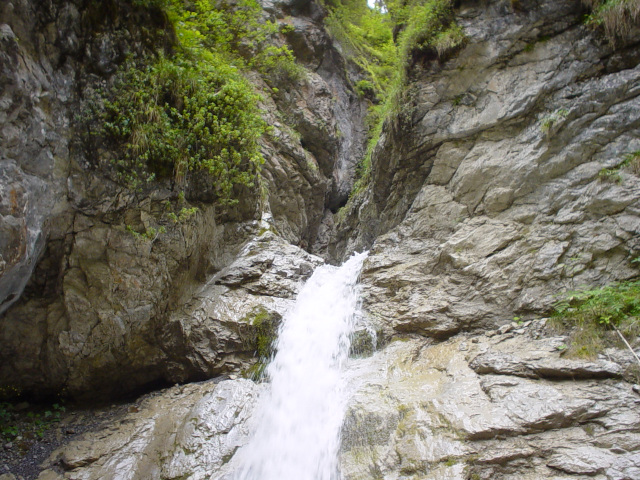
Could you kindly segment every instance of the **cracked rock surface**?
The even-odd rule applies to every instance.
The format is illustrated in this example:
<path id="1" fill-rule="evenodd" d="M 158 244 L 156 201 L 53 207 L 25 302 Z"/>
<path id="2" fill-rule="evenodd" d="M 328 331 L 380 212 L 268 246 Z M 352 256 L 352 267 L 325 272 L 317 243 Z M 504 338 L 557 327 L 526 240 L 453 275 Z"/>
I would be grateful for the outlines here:
<path id="1" fill-rule="evenodd" d="M 438 344 L 416 338 L 394 341 L 370 358 L 360 360 L 359 371 L 367 372 L 359 380 L 362 385 L 352 398 L 344 425 L 341 458 L 342 472 L 345 479 L 383 478 L 388 479 L 564 479 L 585 474 L 600 479 L 633 479 L 640 474 L 640 399 L 630 384 L 617 378 L 632 359 L 620 364 L 604 358 L 594 361 L 566 360 L 557 348 L 562 339 L 544 336 L 535 340 L 531 327 L 520 334 L 469 337 L 460 335 Z"/>

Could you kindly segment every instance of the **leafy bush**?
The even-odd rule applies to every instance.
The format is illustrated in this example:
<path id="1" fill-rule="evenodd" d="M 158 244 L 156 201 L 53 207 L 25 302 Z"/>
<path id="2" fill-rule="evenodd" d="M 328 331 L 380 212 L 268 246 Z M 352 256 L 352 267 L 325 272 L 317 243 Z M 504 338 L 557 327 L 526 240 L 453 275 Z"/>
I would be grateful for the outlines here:
<path id="1" fill-rule="evenodd" d="M 600 351 L 616 337 L 608 339 L 606 334 L 615 327 L 628 338 L 637 336 L 640 332 L 640 280 L 634 280 L 615 284 L 596 289 L 575 291 L 566 293 L 555 305 L 554 318 L 557 326 L 572 329 L 569 352 L 581 356 L 592 356 Z"/>
<path id="2" fill-rule="evenodd" d="M 154 64 L 141 68 L 131 67 L 122 72 L 115 84 L 114 93 L 105 103 L 102 115 L 103 124 L 98 134 L 111 142 L 121 154 L 113 160 L 117 178 L 129 188 L 138 189 L 155 178 L 172 178 L 178 188 L 184 186 L 189 171 L 210 175 L 216 194 L 222 203 L 233 203 L 231 196 L 234 184 L 252 185 L 252 179 L 263 161 L 257 141 L 266 130 L 266 125 L 257 108 L 260 98 L 240 73 L 214 54 L 210 54 L 206 63 L 196 64 L 180 56 L 169 59 L 161 57 Z"/>
<path id="3" fill-rule="evenodd" d="M 286 45 L 278 46 L 280 27 L 274 22 L 264 20 L 260 4 L 254 0 L 217 1 L 197 0 L 186 2 L 179 0 L 133 0 L 137 6 L 159 8 L 169 17 L 179 43 L 171 55 L 131 59 L 119 70 L 108 91 L 100 91 L 90 104 L 85 143 L 90 150 L 106 144 L 115 152 L 111 161 L 114 179 L 134 191 L 140 191 L 156 179 L 170 179 L 174 188 L 182 190 L 192 172 L 196 179 L 209 178 L 216 201 L 223 204 L 235 204 L 234 189 L 236 185 L 252 186 L 263 160 L 258 143 L 261 136 L 268 130 L 258 108 L 261 98 L 242 73 L 250 69 L 259 71 L 268 83 L 275 85 L 300 80 L 304 73 Z"/>

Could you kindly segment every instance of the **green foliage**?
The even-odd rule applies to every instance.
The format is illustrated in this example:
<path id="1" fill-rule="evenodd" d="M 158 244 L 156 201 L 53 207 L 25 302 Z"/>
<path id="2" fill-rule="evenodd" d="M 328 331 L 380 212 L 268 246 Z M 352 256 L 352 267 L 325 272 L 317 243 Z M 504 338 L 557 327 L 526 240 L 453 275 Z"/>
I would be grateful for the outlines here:
<path id="1" fill-rule="evenodd" d="M 196 214 L 200 210 L 196 207 L 187 208 L 183 206 L 177 214 L 171 211 L 167 214 L 168 218 L 174 223 L 183 223 Z"/>
<path id="2" fill-rule="evenodd" d="M 266 367 L 274 353 L 275 342 L 277 337 L 277 322 L 273 314 L 268 311 L 263 307 L 257 307 L 243 319 L 252 326 L 252 334 L 247 340 L 247 346 L 254 349 L 255 353 L 258 358 L 257 362 L 244 373 L 245 377 L 255 380 L 259 380 L 263 377 Z"/>
<path id="3" fill-rule="evenodd" d="M 366 78 L 357 82 L 355 88 L 357 93 L 373 100 L 368 117 L 369 141 L 365 155 L 358 166 L 358 178 L 352 194 L 363 190 L 370 178 L 371 155 L 380 137 L 384 120 L 400 113 L 406 80 L 406 73 L 414 55 L 420 54 L 437 59 L 443 59 L 461 45 L 465 39 L 463 31 L 454 21 L 452 2 L 448 0 L 394 0 L 384 2 L 386 9 L 368 7 L 366 0 L 325 0 L 330 12 L 326 20 L 328 29 L 344 49 L 347 56 L 359 66 Z M 394 31 L 399 32 L 394 40 Z"/>
<path id="4" fill-rule="evenodd" d="M 150 241 L 153 242 L 157 239 L 159 235 L 166 233 L 166 229 L 163 225 L 157 229 L 153 227 L 147 227 L 144 232 L 139 232 L 129 225 L 126 225 L 125 229 L 136 238 L 140 240 Z"/>
<path id="5" fill-rule="evenodd" d="M 555 125 L 561 120 L 567 117 L 568 113 L 567 109 L 559 109 L 549 115 L 544 117 L 541 121 L 540 127 L 543 133 L 548 134 L 554 125 Z"/>
<path id="6" fill-rule="evenodd" d="M 454 23 L 451 2 L 445 0 L 410 1 L 397 9 L 395 14 L 399 21 L 405 26 L 404 30 L 400 33 L 398 42 L 399 54 L 405 61 L 414 50 L 433 51 L 441 58 L 462 44 L 465 38 L 461 27 Z M 390 11 L 395 11 L 390 6 Z"/>
<path id="7" fill-rule="evenodd" d="M 605 181 L 610 181 L 616 183 L 622 183 L 622 170 L 627 171 L 637 176 L 640 176 L 640 151 L 634 151 L 624 156 L 622 162 L 615 167 L 611 168 L 604 168 L 600 170 L 599 175 L 600 180 Z"/>
<path id="8" fill-rule="evenodd" d="M 634 26 L 637 27 L 640 21 L 640 0 L 583 0 L 583 2 L 592 12 L 587 18 L 587 24 L 596 27 L 603 28 L 607 38 L 614 46 L 620 41 L 629 37 Z"/>
<path id="9" fill-rule="evenodd" d="M 45 409 L 29 409 L 29 411 L 18 410 L 14 405 L 8 402 L 0 402 L 0 434 L 4 441 L 10 441 L 20 436 L 30 439 L 39 439 L 43 437 L 45 432 L 55 424 L 61 420 L 61 414 L 65 412 L 65 407 L 59 403 L 55 403 L 49 406 Z"/>
<path id="10" fill-rule="evenodd" d="M 115 174 L 119 181 L 133 190 L 138 190 L 156 178 L 172 178 L 176 185 L 182 187 L 190 171 L 208 175 L 215 186 L 215 192 L 221 203 L 233 203 L 232 190 L 235 184 L 251 185 L 254 176 L 263 161 L 257 141 L 266 130 L 266 125 L 260 115 L 256 105 L 260 98 L 241 74 L 218 55 L 209 54 L 206 63 L 198 64 L 180 56 L 170 59 L 161 57 L 151 65 L 141 68 L 132 65 L 120 74 L 115 83 L 113 93 L 104 103 L 102 114 L 103 123 L 97 134 L 115 146 L 120 155 L 113 160 Z"/>
<path id="11" fill-rule="evenodd" d="M 371 97 L 375 95 L 375 86 L 371 81 L 367 80 L 360 80 L 354 85 L 355 89 L 359 96 L 364 97 Z"/>
<path id="12" fill-rule="evenodd" d="M 90 104 L 85 142 L 94 149 L 107 143 L 117 154 L 111 159 L 113 179 L 134 191 L 141 191 L 156 180 L 169 179 L 174 187 L 182 189 L 192 175 L 209 179 L 215 197 L 220 204 L 236 204 L 235 185 L 254 186 L 254 180 L 264 160 L 260 152 L 258 141 L 268 128 L 257 106 L 262 99 L 242 73 L 248 70 L 257 70 L 271 84 L 299 81 L 304 74 L 287 45 L 277 46 L 283 30 L 274 22 L 264 20 L 261 5 L 255 0 L 218 1 L 196 0 L 187 3 L 180 0 L 135 0 L 136 6 L 160 8 L 170 20 L 179 42 L 172 55 L 130 60 L 120 69 L 107 92 L 100 92 Z"/>
<path id="13" fill-rule="evenodd" d="M 292 28 L 288 26 L 279 27 L 277 23 L 263 18 L 261 5 L 255 0 L 218 1 L 200 0 L 189 2 L 187 7 L 183 0 L 164 0 L 164 6 L 174 24 L 183 49 L 191 53 L 204 51 L 215 52 L 226 57 L 230 62 L 240 67 L 246 67 L 257 70 L 264 75 L 268 83 L 289 82 L 299 81 L 304 74 L 304 69 L 297 65 L 291 51 L 286 45 L 280 46 L 273 45 L 279 33 L 286 33 Z"/>
<path id="14" fill-rule="evenodd" d="M 336 0 L 332 2 L 327 2 L 330 12 L 325 21 L 329 31 L 340 44 L 346 56 L 359 66 L 367 78 L 359 85 L 372 92 L 375 102 L 384 100 L 384 95 L 395 75 L 397 50 L 393 39 L 391 18 L 379 9 L 369 9 L 366 0 Z"/>
<path id="15" fill-rule="evenodd" d="M 568 350 L 572 354 L 582 356 L 593 356 L 604 348 L 607 343 L 607 332 L 615 326 L 624 334 L 628 336 L 637 336 L 640 332 L 640 280 L 633 280 L 614 284 L 596 289 L 575 291 L 564 294 L 562 299 L 555 304 L 554 319 L 557 326 L 572 329 L 571 344 Z"/>

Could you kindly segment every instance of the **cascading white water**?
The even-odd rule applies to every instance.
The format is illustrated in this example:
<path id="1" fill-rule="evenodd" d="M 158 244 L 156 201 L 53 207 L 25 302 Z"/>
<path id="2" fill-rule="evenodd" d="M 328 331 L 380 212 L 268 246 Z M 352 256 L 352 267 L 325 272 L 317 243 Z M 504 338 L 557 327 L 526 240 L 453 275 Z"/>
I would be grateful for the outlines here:
<path id="1" fill-rule="evenodd" d="M 343 390 L 342 368 L 348 356 L 350 338 L 358 305 L 358 277 L 367 253 L 356 254 L 339 268 L 327 265 L 318 268 L 302 289 L 292 310 L 286 315 L 280 330 L 276 347 L 278 352 L 266 370 L 272 385 L 256 411 L 257 426 L 254 437 L 237 453 L 241 466 L 234 477 L 238 480 L 334 480 L 338 478 L 337 456 L 339 445 L 339 434 L 346 406 L 346 400 Z"/>

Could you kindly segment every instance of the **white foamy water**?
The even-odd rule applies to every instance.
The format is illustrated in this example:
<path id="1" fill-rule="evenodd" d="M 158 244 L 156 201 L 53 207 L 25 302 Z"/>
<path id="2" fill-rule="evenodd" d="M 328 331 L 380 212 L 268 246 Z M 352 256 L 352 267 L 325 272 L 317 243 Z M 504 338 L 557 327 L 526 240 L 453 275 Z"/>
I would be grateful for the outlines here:
<path id="1" fill-rule="evenodd" d="M 353 255 L 342 267 L 322 266 L 317 269 L 302 289 L 294 307 L 284 318 L 277 343 L 277 353 L 267 369 L 272 385 L 255 412 L 257 424 L 254 436 L 237 454 L 241 467 L 234 477 L 238 480 L 334 480 L 339 478 L 337 459 L 339 436 L 347 401 L 343 375 L 343 367 L 348 357 L 350 338 L 358 306 L 358 278 L 366 253 Z"/>

